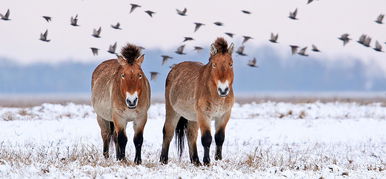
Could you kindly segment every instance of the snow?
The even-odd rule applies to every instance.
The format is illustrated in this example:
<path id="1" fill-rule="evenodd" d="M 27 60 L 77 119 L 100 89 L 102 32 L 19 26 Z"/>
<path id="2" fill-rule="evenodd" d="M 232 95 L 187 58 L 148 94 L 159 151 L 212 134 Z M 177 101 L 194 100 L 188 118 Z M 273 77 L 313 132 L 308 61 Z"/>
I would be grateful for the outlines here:
<path id="1" fill-rule="evenodd" d="M 211 166 L 196 167 L 190 164 L 187 149 L 181 159 L 178 158 L 175 146 L 171 145 L 169 157 L 169 164 L 162 166 L 159 162 L 162 140 L 162 130 L 165 113 L 164 104 L 153 104 L 148 112 L 149 119 L 144 132 L 144 141 L 142 153 L 143 164 L 138 166 L 133 164 L 134 152 L 132 124 L 128 123 L 127 132 L 129 140 L 126 150 L 127 163 L 115 161 L 113 148 L 108 159 L 104 159 L 102 155 L 102 142 L 99 128 L 92 107 L 88 105 L 65 104 L 45 104 L 29 108 L 0 108 L 0 178 L 30 178 L 51 177 L 60 178 L 67 177 L 88 178 L 92 177 L 115 178 L 133 177 L 152 178 L 234 178 L 238 177 L 247 178 L 318 178 L 322 176 L 326 178 L 386 178 L 386 107 L 379 103 L 368 104 L 346 103 L 301 103 L 297 104 L 289 103 L 265 102 L 266 103 L 235 104 L 226 131 L 226 137 L 223 149 L 223 161 L 214 161 L 214 141 L 211 148 Z M 202 160 L 203 152 L 199 136 L 198 149 L 200 160 Z"/>

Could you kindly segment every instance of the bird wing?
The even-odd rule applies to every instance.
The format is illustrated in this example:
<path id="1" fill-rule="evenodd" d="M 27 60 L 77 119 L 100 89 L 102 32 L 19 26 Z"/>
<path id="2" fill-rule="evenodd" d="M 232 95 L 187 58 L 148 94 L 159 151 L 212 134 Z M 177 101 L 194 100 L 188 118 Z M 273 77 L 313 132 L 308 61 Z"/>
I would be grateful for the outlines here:
<path id="1" fill-rule="evenodd" d="M 43 35 L 44 35 L 44 38 L 47 38 L 48 32 L 48 31 L 47 29 Z"/>
<path id="2" fill-rule="evenodd" d="M 382 48 L 381 44 L 377 41 L 376 40 L 375 47 L 375 48 L 381 50 Z"/>
<path id="3" fill-rule="evenodd" d="M 5 18 L 9 18 L 10 12 L 9 8 L 4 16 Z"/>

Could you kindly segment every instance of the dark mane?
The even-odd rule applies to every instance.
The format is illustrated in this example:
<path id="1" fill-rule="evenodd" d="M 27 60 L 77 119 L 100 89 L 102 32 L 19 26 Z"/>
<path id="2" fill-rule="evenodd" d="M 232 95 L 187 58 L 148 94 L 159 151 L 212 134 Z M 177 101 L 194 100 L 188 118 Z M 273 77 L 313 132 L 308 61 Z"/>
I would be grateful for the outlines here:
<path id="1" fill-rule="evenodd" d="M 219 38 L 218 37 L 214 43 L 215 48 L 217 49 L 218 53 L 220 53 L 224 54 L 228 52 L 228 44 L 226 40 L 224 38 L 220 37 Z"/>
<path id="2" fill-rule="evenodd" d="M 141 55 L 141 51 L 140 48 L 135 45 L 131 44 L 128 43 L 128 44 L 121 49 L 121 55 L 126 59 L 129 64 L 133 64 L 136 59 Z"/>

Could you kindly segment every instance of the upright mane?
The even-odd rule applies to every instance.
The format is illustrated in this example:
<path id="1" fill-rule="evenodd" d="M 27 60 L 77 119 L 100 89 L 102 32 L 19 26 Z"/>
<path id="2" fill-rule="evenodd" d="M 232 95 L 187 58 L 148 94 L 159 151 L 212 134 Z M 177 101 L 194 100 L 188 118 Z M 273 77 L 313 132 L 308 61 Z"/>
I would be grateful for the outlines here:
<path id="1" fill-rule="evenodd" d="M 224 38 L 220 37 L 219 38 L 218 37 L 214 43 L 215 48 L 216 48 L 218 53 L 220 53 L 224 54 L 228 52 L 228 44 L 226 40 Z"/>
<path id="2" fill-rule="evenodd" d="M 138 46 L 131 44 L 128 43 L 128 44 L 121 49 L 121 55 L 127 60 L 128 64 L 133 64 L 136 59 L 140 56 L 141 52 L 140 48 Z"/>

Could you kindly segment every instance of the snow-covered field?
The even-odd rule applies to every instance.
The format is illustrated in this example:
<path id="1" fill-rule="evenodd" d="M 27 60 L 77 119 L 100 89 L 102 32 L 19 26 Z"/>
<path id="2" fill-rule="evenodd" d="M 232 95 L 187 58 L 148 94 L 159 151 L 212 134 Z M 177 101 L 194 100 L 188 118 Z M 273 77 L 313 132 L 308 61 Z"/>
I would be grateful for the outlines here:
<path id="1" fill-rule="evenodd" d="M 65 105 L 45 104 L 30 108 L 0 108 L 0 178 L 75 177 L 110 177 L 175 178 L 321 178 L 386 178 L 386 107 L 376 103 L 363 105 L 352 103 L 306 103 L 300 104 L 268 102 L 257 104 L 253 103 L 241 105 L 235 104 L 230 121 L 226 130 L 226 137 L 223 149 L 223 161 L 215 161 L 213 157 L 215 146 L 212 142 L 211 153 L 212 162 L 210 167 L 196 167 L 190 164 L 187 149 L 180 161 L 174 145 L 170 147 L 169 165 L 161 165 L 159 161 L 162 139 L 162 128 L 164 120 L 164 104 L 153 104 L 149 112 L 149 119 L 145 129 L 142 154 L 143 164 L 138 166 L 132 163 L 134 156 L 134 146 L 131 139 L 133 134 L 130 122 L 127 131 L 129 139 L 126 156 L 129 160 L 125 162 L 117 162 L 114 158 L 104 159 L 102 155 L 102 142 L 99 128 L 95 119 L 95 114 L 91 106 L 70 104 Z M 201 161 L 203 153 L 201 141 L 197 142 Z"/>

